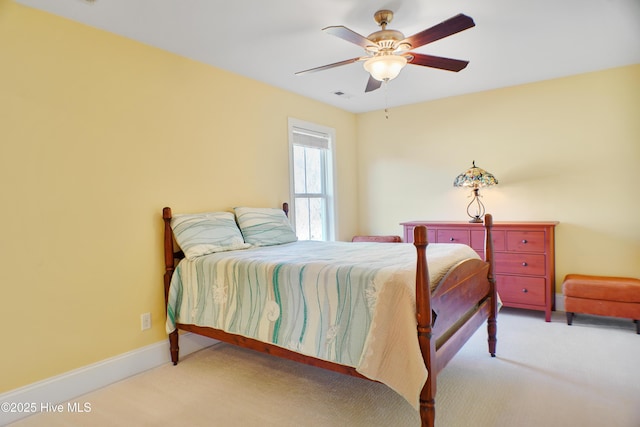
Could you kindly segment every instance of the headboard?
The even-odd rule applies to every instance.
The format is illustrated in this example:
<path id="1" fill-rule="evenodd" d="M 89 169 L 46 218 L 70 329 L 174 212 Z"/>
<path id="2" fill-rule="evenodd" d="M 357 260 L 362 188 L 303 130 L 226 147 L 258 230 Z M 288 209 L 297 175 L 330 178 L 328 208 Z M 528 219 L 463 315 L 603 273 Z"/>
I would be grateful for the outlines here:
<path id="1" fill-rule="evenodd" d="M 164 278 L 165 300 L 165 304 L 167 303 L 170 281 L 177 262 L 185 257 L 184 253 L 176 244 L 171 226 L 172 212 L 171 207 L 163 207 L 162 215 L 164 222 L 164 251 L 165 271 Z M 289 207 L 288 203 L 284 202 L 281 207 L 288 217 Z"/>

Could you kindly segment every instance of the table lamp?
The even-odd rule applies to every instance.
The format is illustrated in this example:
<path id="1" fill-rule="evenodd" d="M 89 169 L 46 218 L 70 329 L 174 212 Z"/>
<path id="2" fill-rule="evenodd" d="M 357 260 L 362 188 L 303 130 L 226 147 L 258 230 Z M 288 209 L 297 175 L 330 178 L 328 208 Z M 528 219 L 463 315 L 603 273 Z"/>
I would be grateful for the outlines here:
<path id="1" fill-rule="evenodd" d="M 480 199 L 479 189 L 482 187 L 486 187 L 498 184 L 497 179 L 490 173 L 483 169 L 476 166 L 474 160 L 471 167 L 456 177 L 454 183 L 454 187 L 468 187 L 472 189 L 472 200 L 467 207 L 467 213 L 471 218 L 470 223 L 481 223 L 485 214 L 485 208 Z M 474 214 L 471 213 L 475 210 Z"/>

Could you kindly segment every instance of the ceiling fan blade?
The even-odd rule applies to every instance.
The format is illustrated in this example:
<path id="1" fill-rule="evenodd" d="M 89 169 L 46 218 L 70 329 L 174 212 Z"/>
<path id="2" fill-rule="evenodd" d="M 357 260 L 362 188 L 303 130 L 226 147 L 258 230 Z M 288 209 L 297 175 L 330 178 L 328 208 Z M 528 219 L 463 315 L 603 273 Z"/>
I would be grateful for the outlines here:
<path id="1" fill-rule="evenodd" d="M 358 61 L 362 59 L 359 57 L 355 58 L 354 58 L 334 63 L 301 71 L 295 73 L 295 75 L 299 75 L 307 73 L 318 72 L 316 71 L 321 71 L 337 67 L 350 64 Z"/>
<path id="2" fill-rule="evenodd" d="M 475 26 L 475 24 L 472 18 L 463 14 L 459 14 L 455 16 L 421 32 L 415 34 L 402 41 L 404 42 L 408 42 L 413 49 L 435 41 Z"/>
<path id="3" fill-rule="evenodd" d="M 382 84 L 382 82 L 370 76 L 366 86 L 365 93 L 367 93 L 376 90 L 380 88 Z"/>
<path id="4" fill-rule="evenodd" d="M 412 64 L 435 68 L 457 72 L 463 69 L 468 65 L 469 61 L 453 59 L 443 57 L 421 54 L 412 52 L 408 54 L 414 57 L 407 61 Z"/>
<path id="5" fill-rule="evenodd" d="M 333 35 L 342 39 L 350 42 L 362 47 L 366 49 L 369 46 L 375 46 L 377 45 L 365 37 L 353 31 L 346 27 L 342 26 L 331 26 L 323 29 L 326 33 Z"/>

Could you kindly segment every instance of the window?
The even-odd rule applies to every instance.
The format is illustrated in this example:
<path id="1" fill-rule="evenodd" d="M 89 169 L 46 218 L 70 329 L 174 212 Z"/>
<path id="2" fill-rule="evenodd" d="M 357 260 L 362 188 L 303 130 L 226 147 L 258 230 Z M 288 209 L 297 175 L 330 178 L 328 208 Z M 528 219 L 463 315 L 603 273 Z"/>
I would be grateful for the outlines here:
<path id="1" fill-rule="evenodd" d="M 335 232 L 333 185 L 333 150 L 334 130 L 310 123 L 304 122 L 294 119 L 289 119 L 290 173 L 291 210 L 290 217 L 299 239 L 304 240 L 333 240 Z"/>

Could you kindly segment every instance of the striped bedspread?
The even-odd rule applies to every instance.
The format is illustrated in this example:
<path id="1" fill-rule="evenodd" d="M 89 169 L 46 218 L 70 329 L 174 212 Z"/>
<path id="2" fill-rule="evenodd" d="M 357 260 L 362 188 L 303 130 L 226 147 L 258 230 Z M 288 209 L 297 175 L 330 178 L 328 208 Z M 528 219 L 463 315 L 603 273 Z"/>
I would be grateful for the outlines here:
<path id="1" fill-rule="evenodd" d="M 415 309 L 415 276 L 416 250 L 412 244 L 402 244 L 299 241 L 293 243 L 211 254 L 179 263 L 172 277 L 168 301 L 166 330 L 172 333 L 177 323 L 206 326 L 253 338 L 322 359 L 354 367 L 365 376 L 385 383 L 407 399 L 414 407 L 418 407 L 419 394 L 427 375 L 417 340 Z M 431 283 L 436 285 L 453 264 L 468 258 L 479 258 L 467 245 L 445 244 L 431 244 L 426 248 Z"/>

